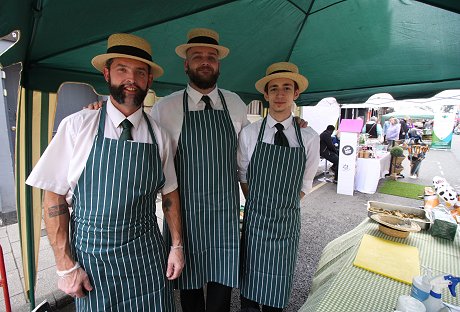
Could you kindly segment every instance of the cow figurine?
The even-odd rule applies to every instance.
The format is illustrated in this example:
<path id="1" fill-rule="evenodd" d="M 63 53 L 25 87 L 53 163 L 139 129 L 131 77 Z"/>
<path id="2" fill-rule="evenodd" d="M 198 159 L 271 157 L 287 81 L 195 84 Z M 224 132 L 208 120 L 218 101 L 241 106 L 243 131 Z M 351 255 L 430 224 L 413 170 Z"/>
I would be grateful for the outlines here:
<path id="1" fill-rule="evenodd" d="M 457 203 L 458 197 L 457 193 L 451 185 L 447 182 L 445 178 L 437 176 L 436 175 L 433 179 L 433 185 L 437 194 L 446 202 L 446 206 L 448 207 L 453 206 Z"/>

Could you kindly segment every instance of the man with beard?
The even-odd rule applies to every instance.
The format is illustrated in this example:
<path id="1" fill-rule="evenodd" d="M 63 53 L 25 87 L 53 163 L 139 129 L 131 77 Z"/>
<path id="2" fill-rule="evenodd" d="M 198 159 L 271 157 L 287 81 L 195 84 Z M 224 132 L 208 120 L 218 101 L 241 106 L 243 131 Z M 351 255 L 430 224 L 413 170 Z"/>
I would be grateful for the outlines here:
<path id="1" fill-rule="evenodd" d="M 167 130 L 172 138 L 182 211 L 182 220 L 184 236 L 184 250 L 186 263 L 182 274 L 175 283 L 180 292 L 182 310 L 186 312 L 191 311 L 230 311 L 231 287 L 238 287 L 239 243 L 239 196 L 236 161 L 237 137 L 243 127 L 248 124 L 246 104 L 234 93 L 218 88 L 216 84 L 219 74 L 220 60 L 227 56 L 229 49 L 218 44 L 219 36 L 214 30 L 200 28 L 191 30 L 188 34 L 188 42 L 177 47 L 176 54 L 185 59 L 184 67 L 189 79 L 187 88 L 166 97 L 153 106 L 151 113 L 155 121 Z M 203 287 L 206 283 L 207 294 L 205 303 Z"/>
<path id="2" fill-rule="evenodd" d="M 153 80 L 162 75 L 163 69 L 151 60 L 151 46 L 144 39 L 128 34 L 115 34 L 109 37 L 107 53 L 95 57 L 92 61 L 93 66 L 102 72 L 109 85 L 110 97 L 101 110 L 84 110 L 69 116 L 62 121 L 55 136 L 27 180 L 27 184 L 45 190 L 44 197 L 45 222 L 49 240 L 54 252 L 60 289 L 76 298 L 76 311 L 106 311 L 110 310 L 133 311 L 145 310 L 175 312 L 172 281 L 180 275 L 184 264 L 179 199 L 172 152 L 169 137 L 154 121 L 143 112 L 141 105 Z M 163 195 L 163 211 L 170 230 L 171 247 L 166 246 L 160 232 L 155 214 L 156 196 L 160 189 Z M 69 243 L 69 222 L 72 230 Z"/>

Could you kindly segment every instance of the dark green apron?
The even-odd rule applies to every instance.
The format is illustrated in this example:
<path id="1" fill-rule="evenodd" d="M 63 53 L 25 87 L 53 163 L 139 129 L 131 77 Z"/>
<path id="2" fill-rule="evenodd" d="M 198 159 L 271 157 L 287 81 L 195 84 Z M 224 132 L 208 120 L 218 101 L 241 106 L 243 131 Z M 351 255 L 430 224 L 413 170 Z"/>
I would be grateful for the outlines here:
<path id="1" fill-rule="evenodd" d="M 300 194 L 305 167 L 306 157 L 299 126 L 294 122 L 297 137 L 300 147 L 283 147 L 262 142 L 266 121 L 266 117 L 262 123 L 257 142 L 248 167 L 248 179 L 249 193 L 245 208 L 242 237 L 241 282 L 240 294 L 246 298 L 271 307 L 283 308 L 287 305 L 290 296 L 299 240 L 300 226 Z"/>
<path id="2" fill-rule="evenodd" d="M 172 283 L 165 278 L 167 258 L 167 249 L 162 238 L 155 213 L 157 191 L 164 186 L 164 176 L 156 140 L 150 122 L 144 113 L 154 144 L 141 143 L 129 141 L 122 142 L 104 137 L 106 106 L 101 109 L 98 132 L 84 170 L 76 186 L 73 198 L 73 212 L 71 216 L 72 244 L 76 258 L 88 274 L 90 281 L 94 288 L 86 297 L 76 300 L 77 311 L 175 311 L 173 296 Z"/>
<path id="3" fill-rule="evenodd" d="M 211 110 L 189 111 L 187 94 L 184 90 L 183 102 L 184 116 L 182 128 L 175 157 L 176 172 L 178 177 L 179 188 L 182 212 L 182 220 L 184 239 L 185 267 L 176 284 L 178 289 L 198 289 L 208 282 L 215 282 L 232 287 L 238 287 L 239 243 L 239 196 L 236 161 L 237 137 L 223 96 L 219 90 L 219 94 L 224 110 Z M 167 224 L 163 233 L 168 233 Z M 169 243 L 169 235 L 165 235 Z"/>

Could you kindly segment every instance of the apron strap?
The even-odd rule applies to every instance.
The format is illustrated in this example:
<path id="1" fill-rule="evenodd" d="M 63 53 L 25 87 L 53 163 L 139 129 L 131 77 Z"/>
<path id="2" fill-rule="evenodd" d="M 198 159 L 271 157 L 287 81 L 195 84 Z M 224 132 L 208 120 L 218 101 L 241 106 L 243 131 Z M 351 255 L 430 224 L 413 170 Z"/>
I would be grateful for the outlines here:
<path id="1" fill-rule="evenodd" d="M 225 99 L 221 91 L 218 88 L 218 93 L 224 109 L 224 111 L 228 112 L 228 110 Z"/>
<path id="2" fill-rule="evenodd" d="M 300 127 L 296 121 L 294 117 L 293 118 L 293 125 L 295 129 L 296 134 L 298 142 L 300 147 L 304 148 L 303 141 L 301 136 L 301 132 Z"/>
<path id="3" fill-rule="evenodd" d="M 264 120 L 262 122 L 261 128 L 260 128 L 258 137 L 257 142 L 261 142 L 263 141 L 263 137 L 266 124 L 267 120 L 267 117 L 264 117 Z"/>
<path id="4" fill-rule="evenodd" d="M 158 145 L 157 140 L 154 133 L 151 123 L 147 116 L 147 115 L 144 110 L 142 112 L 147 124 L 149 131 L 150 134 L 153 142 L 153 144 Z M 143 109 L 142 107 L 141 109 Z"/>
<path id="5" fill-rule="evenodd" d="M 104 138 L 106 114 L 107 108 L 106 109 L 107 101 L 104 101 L 100 110 L 100 114 L 98 127 L 97 138 Z"/>
<path id="6" fill-rule="evenodd" d="M 189 111 L 188 106 L 188 95 L 186 90 L 185 88 L 183 95 L 183 111 L 184 113 Z"/>

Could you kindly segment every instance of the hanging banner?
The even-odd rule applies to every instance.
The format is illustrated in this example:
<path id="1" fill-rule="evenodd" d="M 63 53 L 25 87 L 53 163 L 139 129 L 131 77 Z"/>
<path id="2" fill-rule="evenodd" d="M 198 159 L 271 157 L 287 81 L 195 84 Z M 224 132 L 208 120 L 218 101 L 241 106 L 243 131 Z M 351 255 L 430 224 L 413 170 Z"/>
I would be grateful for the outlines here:
<path id="1" fill-rule="evenodd" d="M 455 113 L 436 113 L 434 117 L 431 148 L 436 149 L 443 149 L 447 150 L 451 148 L 451 144 L 452 140 L 453 130 L 455 122 Z"/>

